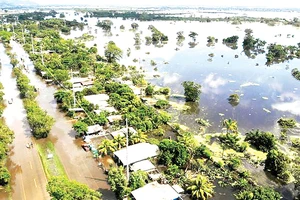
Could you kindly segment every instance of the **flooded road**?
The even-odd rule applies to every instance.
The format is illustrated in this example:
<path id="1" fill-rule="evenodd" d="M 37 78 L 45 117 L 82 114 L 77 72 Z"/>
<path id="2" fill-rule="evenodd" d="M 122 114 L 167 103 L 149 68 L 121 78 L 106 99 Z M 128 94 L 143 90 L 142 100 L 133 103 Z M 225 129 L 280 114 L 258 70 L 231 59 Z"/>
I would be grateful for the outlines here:
<path id="1" fill-rule="evenodd" d="M 87 185 L 92 189 L 100 191 L 103 195 L 103 200 L 111 200 L 115 199 L 114 193 L 110 191 L 110 187 L 106 181 L 107 177 L 103 171 L 98 166 L 96 161 L 90 152 L 86 152 L 81 148 L 80 141 L 75 139 L 76 134 L 72 127 L 72 122 L 67 120 L 64 115 L 65 114 L 58 111 L 56 101 L 53 94 L 56 90 L 56 88 L 52 86 L 47 86 L 35 73 L 34 67 L 28 56 L 19 44 L 12 41 L 13 51 L 17 53 L 19 61 L 22 57 L 25 61 L 25 65 L 29 67 L 29 73 L 26 74 L 30 80 L 32 85 L 39 89 L 39 94 L 36 100 L 42 109 L 46 110 L 49 115 L 53 117 L 56 121 L 48 137 L 54 145 L 57 153 L 64 167 L 69 179 L 78 181 Z"/>
<path id="2" fill-rule="evenodd" d="M 12 67 L 10 64 L 9 56 L 5 55 L 3 44 L 0 47 L 0 52 L 2 64 L 1 76 L 0 76 L 4 89 L 5 96 L 4 99 L 8 100 L 13 98 L 13 104 L 8 104 L 4 111 L 3 115 L 9 128 L 14 131 L 15 137 L 11 146 L 11 151 L 10 149 L 7 165 L 11 175 L 12 199 L 24 200 L 41 199 L 50 199 L 50 197 L 46 190 L 46 186 L 47 180 L 37 151 L 34 146 L 29 149 L 25 147 L 28 142 L 35 142 L 31 135 L 29 125 L 26 117 L 26 113 L 22 101 L 19 96 L 19 92 L 17 88 L 15 78 L 11 77 Z"/>

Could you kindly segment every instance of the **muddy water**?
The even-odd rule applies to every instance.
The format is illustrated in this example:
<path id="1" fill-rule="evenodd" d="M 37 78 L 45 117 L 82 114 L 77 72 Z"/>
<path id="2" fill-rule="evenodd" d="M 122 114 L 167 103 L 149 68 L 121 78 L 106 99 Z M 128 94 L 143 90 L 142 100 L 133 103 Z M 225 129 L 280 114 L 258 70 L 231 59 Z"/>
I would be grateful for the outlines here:
<path id="1" fill-rule="evenodd" d="M 98 190 L 103 193 L 103 199 L 111 200 L 115 199 L 113 192 L 109 191 L 109 186 L 106 180 L 107 177 L 104 173 L 98 166 L 96 161 L 90 152 L 85 152 L 80 145 L 80 141 L 75 139 L 76 134 L 72 127 L 72 122 L 66 119 L 63 113 L 58 111 L 56 102 L 54 98 L 54 93 L 57 89 L 53 86 L 47 86 L 35 73 L 34 67 L 28 56 L 19 44 L 12 42 L 13 50 L 17 52 L 19 59 L 22 57 L 25 61 L 25 65 L 29 67 L 29 73 L 26 74 L 30 80 L 32 85 L 39 89 L 39 94 L 36 100 L 37 100 L 39 104 L 49 115 L 53 117 L 56 121 L 50 133 L 48 138 L 54 145 L 57 153 L 64 167 L 69 178 L 88 185 L 92 189 Z"/>
<path id="2" fill-rule="evenodd" d="M 11 185 L 12 191 L 11 198 L 14 199 L 50 199 L 50 198 L 46 190 L 46 184 L 47 182 L 39 156 L 36 149 L 34 147 L 30 149 L 26 148 L 26 143 L 31 142 L 36 143 L 31 136 L 29 125 L 26 117 L 26 113 L 23 106 L 22 101 L 19 97 L 19 92 L 16 86 L 15 79 L 11 77 L 12 67 L 9 63 L 9 58 L 5 55 L 3 46 L 1 44 L 0 48 L 0 52 L 2 64 L 1 77 L 0 75 L 1 81 L 4 87 L 5 97 L 6 100 L 13 98 L 13 104 L 7 104 L 7 107 L 4 111 L 3 115 L 7 124 L 14 132 L 15 138 L 10 148 L 11 149 L 8 156 L 7 166 L 11 174 Z"/>

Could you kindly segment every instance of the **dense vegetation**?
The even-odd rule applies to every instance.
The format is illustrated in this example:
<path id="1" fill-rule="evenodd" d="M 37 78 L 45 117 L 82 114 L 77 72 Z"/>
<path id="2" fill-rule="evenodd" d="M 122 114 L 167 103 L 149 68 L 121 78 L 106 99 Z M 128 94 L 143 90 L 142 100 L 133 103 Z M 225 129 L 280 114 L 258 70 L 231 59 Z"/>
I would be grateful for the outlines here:
<path id="1" fill-rule="evenodd" d="M 4 119 L 2 118 L 2 114 L 5 107 L 4 98 L 3 100 L 4 93 L 2 92 L 3 88 L 3 86 L 1 82 L 0 83 L 0 186 L 4 186 L 8 184 L 10 181 L 10 174 L 6 166 L 6 158 L 9 150 L 9 146 L 8 145 L 13 142 L 12 141 L 14 137 L 14 134 L 8 127 L 5 123 Z"/>
<path id="2" fill-rule="evenodd" d="M 190 101 L 194 102 L 198 101 L 200 97 L 199 97 L 201 93 L 201 85 L 197 83 L 190 81 L 184 81 L 182 84 L 184 88 L 184 96 L 185 94 L 186 101 Z"/>
<path id="3" fill-rule="evenodd" d="M 264 152 L 268 152 L 274 148 L 275 148 L 276 144 L 276 140 L 274 135 L 271 133 L 258 130 L 253 130 L 249 132 L 245 134 L 247 135 L 246 136 L 245 141 L 247 141 L 257 149 Z"/>
<path id="4" fill-rule="evenodd" d="M 293 77 L 298 80 L 300 80 L 300 71 L 296 68 L 294 68 L 291 72 Z"/>
<path id="5" fill-rule="evenodd" d="M 266 43 L 266 41 L 263 41 L 258 38 L 254 38 L 252 34 L 254 32 L 250 29 L 246 29 L 245 32 L 245 36 L 243 42 L 243 48 L 246 56 L 255 58 L 256 55 L 259 54 L 265 53 L 264 47 Z"/>
<path id="6" fill-rule="evenodd" d="M 98 192 L 90 189 L 85 185 L 77 182 L 75 181 L 69 180 L 63 177 L 54 177 L 48 182 L 47 186 L 47 190 L 52 198 L 52 199 L 59 200 L 67 200 L 71 199 L 84 200 L 90 199 L 88 200 L 97 200 L 101 199 L 102 194 Z"/>
<path id="7" fill-rule="evenodd" d="M 26 110 L 29 124 L 32 130 L 32 133 L 35 138 L 46 138 L 52 128 L 53 123 L 54 125 L 54 120 L 51 116 L 47 115 L 46 111 L 42 110 L 39 106 L 37 102 L 34 100 L 37 94 L 36 95 L 36 90 L 33 86 L 29 85 L 30 80 L 28 79 L 26 75 L 23 74 L 20 68 L 14 68 L 13 73 L 14 71 L 14 75 L 17 77 L 17 85 L 20 91 L 21 98 L 23 98 L 24 106 Z"/>

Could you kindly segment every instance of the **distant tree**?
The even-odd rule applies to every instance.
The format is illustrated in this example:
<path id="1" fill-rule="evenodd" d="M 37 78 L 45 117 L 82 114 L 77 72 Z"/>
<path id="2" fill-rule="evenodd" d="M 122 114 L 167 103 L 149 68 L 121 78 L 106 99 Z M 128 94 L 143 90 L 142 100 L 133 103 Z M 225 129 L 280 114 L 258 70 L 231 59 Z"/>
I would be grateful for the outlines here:
<path id="1" fill-rule="evenodd" d="M 228 99 L 227 99 L 230 105 L 234 107 L 238 105 L 240 100 L 240 98 L 238 94 L 231 94 Z"/>
<path id="2" fill-rule="evenodd" d="M 122 59 L 122 54 L 123 54 L 122 50 L 118 47 L 117 46 L 113 41 L 110 41 L 107 46 L 105 50 L 105 57 L 106 57 L 108 62 L 114 62 L 120 59 L 121 57 Z"/>
<path id="3" fill-rule="evenodd" d="M 191 31 L 189 35 L 189 37 L 191 37 L 194 43 L 195 41 L 196 43 L 196 37 L 199 35 L 195 32 Z"/>
<path id="4" fill-rule="evenodd" d="M 101 199 L 102 194 L 89 188 L 85 185 L 72 180 L 68 180 L 67 178 L 61 177 L 52 177 L 48 183 L 47 186 L 47 190 L 52 198 L 52 199 L 57 200 L 70 200 L 68 199 L 84 200 L 88 199 L 93 200 L 97 200 Z"/>
<path id="5" fill-rule="evenodd" d="M 201 93 L 201 85 L 197 83 L 190 81 L 184 81 L 182 84 L 184 88 L 184 93 L 186 100 L 186 101 L 190 101 L 195 102 L 199 100 L 199 96 Z"/>
<path id="6" fill-rule="evenodd" d="M 206 200 L 213 196 L 214 191 L 213 190 L 214 186 L 209 180 L 206 176 L 199 174 L 195 178 L 191 179 L 189 183 L 188 184 L 187 190 L 191 192 L 192 196 L 192 199 L 202 200 Z"/>
<path id="7" fill-rule="evenodd" d="M 280 118 L 277 122 L 280 126 L 282 128 L 288 128 L 286 129 L 291 128 L 295 128 L 297 123 L 295 119 L 291 118 Z"/>
<path id="8" fill-rule="evenodd" d="M 131 26 L 133 30 L 137 30 L 139 26 L 138 24 L 134 22 L 134 23 L 131 24 Z"/>
<path id="9" fill-rule="evenodd" d="M 236 199 L 239 200 L 280 200 L 281 198 L 281 197 L 280 193 L 276 192 L 274 189 L 266 187 L 256 186 L 242 191 L 235 195 Z"/>
<path id="10" fill-rule="evenodd" d="M 299 80 L 300 82 L 300 71 L 296 68 L 294 68 L 291 72 L 293 77 L 297 80 Z"/>

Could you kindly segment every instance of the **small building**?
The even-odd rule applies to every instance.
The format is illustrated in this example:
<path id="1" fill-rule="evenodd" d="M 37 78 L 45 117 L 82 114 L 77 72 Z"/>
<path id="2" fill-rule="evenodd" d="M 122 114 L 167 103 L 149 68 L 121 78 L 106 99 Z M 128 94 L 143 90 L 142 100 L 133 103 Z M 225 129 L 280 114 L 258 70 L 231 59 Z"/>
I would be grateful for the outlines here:
<path id="1" fill-rule="evenodd" d="M 90 126 L 88 126 L 88 130 L 86 132 L 87 135 L 96 134 L 102 131 L 103 131 L 103 127 L 98 124 Z"/>
<path id="2" fill-rule="evenodd" d="M 157 145 L 146 143 L 140 143 L 136 144 L 128 146 L 128 151 L 126 147 L 114 152 L 113 154 L 116 159 L 121 163 L 125 166 L 153 157 L 157 156 L 159 153 L 159 149 Z M 127 161 L 128 158 L 128 163 Z"/>
<path id="3" fill-rule="evenodd" d="M 113 113 L 118 111 L 113 107 L 107 105 L 110 105 L 106 102 L 105 104 L 103 101 L 103 107 L 99 107 L 99 109 L 93 111 L 97 114 L 97 115 L 104 111 L 109 113 Z M 107 106 L 104 106 L 105 105 Z"/>
<path id="4" fill-rule="evenodd" d="M 88 78 L 84 78 L 74 77 L 69 80 L 69 81 L 74 84 L 76 83 L 80 83 L 81 85 L 81 82 L 85 82 L 91 80 Z"/>
<path id="5" fill-rule="evenodd" d="M 134 200 L 178 200 L 180 196 L 170 185 L 166 184 L 160 184 L 156 181 L 146 184 L 146 185 L 131 192 L 131 196 L 132 196 Z"/>
<path id="6" fill-rule="evenodd" d="M 111 115 L 107 117 L 108 120 L 110 124 L 111 124 L 116 121 L 121 121 L 122 119 L 122 115 Z"/>
<path id="7" fill-rule="evenodd" d="M 97 95 L 92 95 L 84 96 L 84 100 L 85 99 L 92 104 L 97 105 L 100 107 L 104 107 L 108 106 L 107 100 L 108 102 L 109 96 L 106 94 L 95 94 Z"/>
<path id="8" fill-rule="evenodd" d="M 110 133 L 112 136 L 114 138 L 118 136 L 126 136 L 126 134 L 128 130 L 130 134 L 137 134 L 137 132 L 133 127 L 129 127 L 127 131 L 127 129 L 128 128 L 123 128 L 117 131 L 112 132 Z"/>
<path id="9" fill-rule="evenodd" d="M 147 172 L 156 170 L 156 167 L 148 160 L 142 160 L 144 161 L 140 161 L 135 163 L 130 166 L 130 170 L 133 171 L 137 171 L 139 170 Z"/>
<path id="10" fill-rule="evenodd" d="M 94 85 L 94 81 L 90 80 L 88 81 L 80 82 L 83 87 L 90 87 Z"/>

